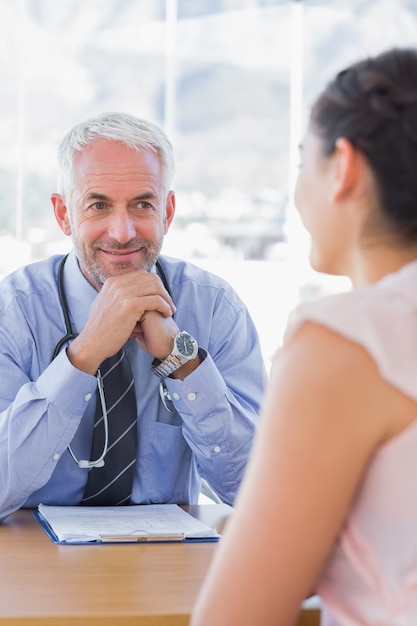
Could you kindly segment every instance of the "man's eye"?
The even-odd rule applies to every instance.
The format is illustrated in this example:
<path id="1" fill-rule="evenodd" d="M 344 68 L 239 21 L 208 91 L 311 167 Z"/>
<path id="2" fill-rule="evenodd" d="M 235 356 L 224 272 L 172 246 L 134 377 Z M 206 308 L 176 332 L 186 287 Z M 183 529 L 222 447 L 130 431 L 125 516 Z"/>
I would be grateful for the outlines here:
<path id="1" fill-rule="evenodd" d="M 141 209 L 153 209 L 152 204 L 146 201 L 141 201 L 136 205 Z"/>
<path id="2" fill-rule="evenodd" d="M 97 210 L 97 211 L 101 211 L 107 207 L 106 203 L 102 202 L 96 202 L 91 205 L 91 208 Z"/>

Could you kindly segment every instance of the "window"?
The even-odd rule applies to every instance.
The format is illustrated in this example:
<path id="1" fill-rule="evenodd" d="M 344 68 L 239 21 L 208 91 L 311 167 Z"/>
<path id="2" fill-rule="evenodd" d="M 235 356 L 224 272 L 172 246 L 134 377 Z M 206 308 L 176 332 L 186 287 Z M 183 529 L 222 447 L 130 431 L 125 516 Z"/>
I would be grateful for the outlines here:
<path id="1" fill-rule="evenodd" d="M 0 275 L 24 263 L 68 249 L 70 242 L 60 234 L 52 215 L 48 196 L 55 190 L 55 156 L 58 143 L 67 130 L 81 119 L 108 110 L 123 110 L 152 120 L 165 127 L 175 147 L 177 214 L 163 251 L 170 254 L 190 258 L 221 274 L 232 283 L 247 302 L 260 331 L 267 359 L 280 343 L 288 312 L 301 298 L 323 289 L 338 289 L 342 283 L 315 275 L 308 267 L 308 239 L 299 224 L 290 200 L 295 168 L 294 156 L 312 98 L 334 72 L 357 58 L 392 45 L 414 45 L 417 40 L 417 9 L 411 1 L 323 0 L 105 0 L 15 0 L 0 0 L 0 69 L 2 86 L 0 140 Z"/>

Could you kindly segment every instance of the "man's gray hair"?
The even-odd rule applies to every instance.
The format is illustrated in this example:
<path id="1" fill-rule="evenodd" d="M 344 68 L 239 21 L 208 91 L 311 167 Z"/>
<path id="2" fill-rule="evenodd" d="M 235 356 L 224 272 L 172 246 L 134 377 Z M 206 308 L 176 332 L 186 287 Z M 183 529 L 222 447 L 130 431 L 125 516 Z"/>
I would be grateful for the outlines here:
<path id="1" fill-rule="evenodd" d="M 58 148 L 58 172 L 57 176 L 58 192 L 65 198 L 71 189 L 74 159 L 75 153 L 82 150 L 96 140 L 103 139 L 120 142 L 138 152 L 148 149 L 153 150 L 160 158 L 163 171 L 163 184 L 167 193 L 173 180 L 175 166 L 172 146 L 164 131 L 156 124 L 125 113 L 115 113 L 109 112 L 93 118 L 88 119 L 72 128 L 65 136 Z"/>

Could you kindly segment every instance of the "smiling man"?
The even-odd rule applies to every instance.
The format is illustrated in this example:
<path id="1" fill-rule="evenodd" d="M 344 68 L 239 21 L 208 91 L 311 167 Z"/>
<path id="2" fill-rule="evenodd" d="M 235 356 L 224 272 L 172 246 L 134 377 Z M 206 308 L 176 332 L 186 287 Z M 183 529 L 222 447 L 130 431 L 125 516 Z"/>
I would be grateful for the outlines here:
<path id="1" fill-rule="evenodd" d="M 58 192 L 51 195 L 55 216 L 62 231 L 73 240 L 73 248 L 68 256 L 58 255 L 19 269 L 0 282 L 0 518 L 21 507 L 35 507 L 40 503 L 62 505 L 87 504 L 196 503 L 204 478 L 223 501 L 233 503 L 246 466 L 256 426 L 266 376 L 256 329 L 242 301 L 224 280 L 181 260 L 160 256 L 161 246 L 175 214 L 175 194 L 170 188 L 175 165 L 170 142 L 158 126 L 130 115 L 111 113 L 78 124 L 65 137 L 58 151 Z"/>

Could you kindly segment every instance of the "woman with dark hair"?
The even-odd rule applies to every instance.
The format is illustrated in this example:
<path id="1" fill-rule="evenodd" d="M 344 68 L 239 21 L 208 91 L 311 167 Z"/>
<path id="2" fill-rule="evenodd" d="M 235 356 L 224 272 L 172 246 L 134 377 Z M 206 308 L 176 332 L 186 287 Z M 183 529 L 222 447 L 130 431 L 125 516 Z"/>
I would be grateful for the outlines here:
<path id="1" fill-rule="evenodd" d="M 290 626 L 296 622 L 301 602 L 312 590 L 321 596 L 323 626 L 415 626 L 417 622 L 417 49 L 395 49 L 354 64 L 337 75 L 315 102 L 302 150 L 302 161 L 295 194 L 295 203 L 312 240 L 311 263 L 316 271 L 349 276 L 353 290 L 302 305 L 291 317 L 283 346 L 275 356 L 259 430 L 241 491 L 195 608 L 192 626 Z"/>

